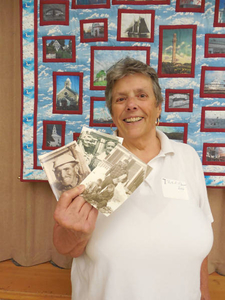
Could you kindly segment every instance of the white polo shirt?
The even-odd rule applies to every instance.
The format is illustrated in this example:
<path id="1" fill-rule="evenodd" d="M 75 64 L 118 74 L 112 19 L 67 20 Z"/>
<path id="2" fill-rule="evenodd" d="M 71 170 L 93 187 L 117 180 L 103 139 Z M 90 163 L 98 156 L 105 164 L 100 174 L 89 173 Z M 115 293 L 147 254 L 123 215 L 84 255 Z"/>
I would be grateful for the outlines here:
<path id="1" fill-rule="evenodd" d="M 78 258 L 74 259 L 71 272 L 72 288 L 72 300 L 200 300 L 200 270 L 202 261 L 208 254 L 212 246 L 213 238 L 211 224 L 213 220 L 208 201 L 203 173 L 200 160 L 194 149 L 188 145 L 171 141 L 162 132 L 156 131 L 161 143 L 161 151 L 149 164 L 152 168 L 151 173 L 126 202 L 108 217 L 99 214 L 95 230 L 84 254 Z"/>

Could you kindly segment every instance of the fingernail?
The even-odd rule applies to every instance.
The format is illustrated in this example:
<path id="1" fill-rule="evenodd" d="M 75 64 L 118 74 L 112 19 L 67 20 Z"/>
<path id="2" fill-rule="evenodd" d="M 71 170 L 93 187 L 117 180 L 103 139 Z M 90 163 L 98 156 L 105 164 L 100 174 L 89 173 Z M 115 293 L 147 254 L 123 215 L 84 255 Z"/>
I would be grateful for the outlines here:
<path id="1" fill-rule="evenodd" d="M 81 193 L 85 190 L 85 185 L 82 185 L 78 186 L 79 189 Z"/>

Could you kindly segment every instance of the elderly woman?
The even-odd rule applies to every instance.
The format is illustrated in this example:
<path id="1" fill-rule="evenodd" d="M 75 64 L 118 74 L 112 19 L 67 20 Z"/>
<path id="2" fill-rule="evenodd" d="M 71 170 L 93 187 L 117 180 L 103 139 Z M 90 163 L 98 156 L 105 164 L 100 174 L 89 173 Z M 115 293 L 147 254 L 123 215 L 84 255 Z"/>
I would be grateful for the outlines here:
<path id="1" fill-rule="evenodd" d="M 123 145 L 143 161 L 151 166 L 152 170 L 148 176 L 123 205 L 108 218 L 98 212 L 80 196 L 84 188 L 80 186 L 64 193 L 59 200 L 54 216 L 56 221 L 54 229 L 54 244 L 60 253 L 69 254 L 74 258 L 71 272 L 73 300 L 206 300 L 210 299 L 207 284 L 207 256 L 211 248 L 213 240 L 211 224 L 213 220 L 208 201 L 203 173 L 200 160 L 194 149 L 187 145 L 170 140 L 163 133 L 156 129 L 161 113 L 162 96 L 156 72 L 149 66 L 141 62 L 127 57 L 113 66 L 107 75 L 106 102 L 114 122 L 117 127 L 117 135 L 124 138 Z"/>

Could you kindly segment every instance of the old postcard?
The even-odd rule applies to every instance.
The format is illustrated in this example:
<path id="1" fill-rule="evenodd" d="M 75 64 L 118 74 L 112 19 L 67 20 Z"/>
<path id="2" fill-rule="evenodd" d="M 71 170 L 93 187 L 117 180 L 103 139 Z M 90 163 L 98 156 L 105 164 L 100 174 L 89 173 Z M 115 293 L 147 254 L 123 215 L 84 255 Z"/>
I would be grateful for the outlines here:
<path id="1" fill-rule="evenodd" d="M 84 154 L 85 159 L 91 171 L 92 170 L 98 165 L 98 163 L 101 161 L 111 152 L 118 143 L 122 143 L 123 139 L 114 135 L 110 135 L 88 127 L 87 126 L 83 126 L 81 133 L 77 141 L 78 144 L 82 150 Z"/>
<path id="2" fill-rule="evenodd" d="M 113 212 L 130 196 L 149 174 L 151 170 L 150 166 L 149 166 L 136 157 L 119 143 L 118 143 L 116 147 L 112 150 L 108 156 L 100 162 L 97 166 L 82 182 L 86 187 L 86 188 L 82 195 L 85 199 L 88 202 L 105 215 L 108 216 Z"/>
<path id="3" fill-rule="evenodd" d="M 46 174 L 50 185 L 57 200 L 58 200 L 63 192 L 79 185 L 82 181 L 90 172 L 90 170 L 86 163 L 83 153 L 76 141 L 74 141 L 62 147 L 43 155 L 39 156 L 42 167 Z"/>

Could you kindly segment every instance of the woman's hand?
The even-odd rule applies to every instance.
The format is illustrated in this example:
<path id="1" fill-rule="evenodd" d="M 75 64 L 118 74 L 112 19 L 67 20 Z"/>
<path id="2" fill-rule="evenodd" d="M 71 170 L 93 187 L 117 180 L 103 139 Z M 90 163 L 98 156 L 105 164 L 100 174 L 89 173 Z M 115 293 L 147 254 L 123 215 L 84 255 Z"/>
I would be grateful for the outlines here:
<path id="1" fill-rule="evenodd" d="M 84 191 L 84 186 L 82 185 L 77 187 L 63 193 L 60 198 L 57 204 L 54 214 L 54 218 L 56 222 L 54 229 L 54 233 L 53 237 L 54 241 L 54 244 L 59 252 L 63 254 L 69 254 L 74 257 L 76 257 L 82 254 L 90 238 L 95 227 L 95 224 L 97 219 L 98 211 L 87 202 L 83 198 L 80 194 Z"/>

